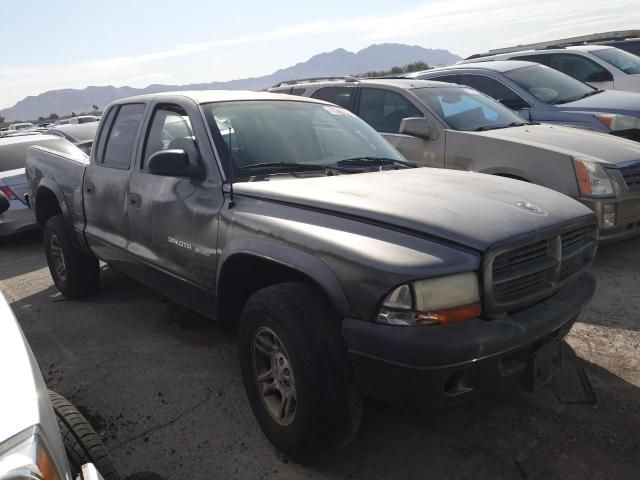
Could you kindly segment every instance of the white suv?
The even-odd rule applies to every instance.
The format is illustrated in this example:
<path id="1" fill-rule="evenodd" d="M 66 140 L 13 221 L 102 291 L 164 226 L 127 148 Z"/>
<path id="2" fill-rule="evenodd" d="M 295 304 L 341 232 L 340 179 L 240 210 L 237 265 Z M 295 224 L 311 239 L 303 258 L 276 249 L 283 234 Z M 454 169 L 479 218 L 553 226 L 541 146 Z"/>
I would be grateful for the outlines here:
<path id="1" fill-rule="evenodd" d="M 458 63 L 462 64 L 498 60 L 524 60 L 543 64 L 558 70 L 596 88 L 640 92 L 640 57 L 634 55 L 618 48 L 598 45 L 584 45 L 512 52 L 492 55 L 474 55 Z"/>

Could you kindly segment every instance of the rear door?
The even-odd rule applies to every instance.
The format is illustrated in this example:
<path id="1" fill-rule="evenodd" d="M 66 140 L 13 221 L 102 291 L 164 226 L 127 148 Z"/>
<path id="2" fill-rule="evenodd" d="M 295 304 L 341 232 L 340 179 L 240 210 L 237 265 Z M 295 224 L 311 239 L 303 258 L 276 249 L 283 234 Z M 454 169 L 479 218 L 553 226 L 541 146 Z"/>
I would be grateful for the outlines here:
<path id="1" fill-rule="evenodd" d="M 214 164 L 204 160 L 215 158 L 199 108 L 189 100 L 177 98 L 170 101 L 163 99 L 154 103 L 144 129 L 142 149 L 138 152 L 136 164 L 129 181 L 129 230 L 130 234 L 129 253 L 137 259 L 137 271 L 132 273 L 142 282 L 161 292 L 206 314 L 211 314 L 214 299 L 217 252 L 218 215 L 223 203 L 222 180 Z M 147 162 L 154 153 L 167 149 L 182 149 L 188 154 L 190 163 L 199 164 L 208 172 L 205 179 L 151 174 L 147 169 Z"/>
<path id="2" fill-rule="evenodd" d="M 413 102 L 398 91 L 374 87 L 361 87 L 356 108 L 358 116 L 364 120 L 381 134 L 390 143 L 397 149 L 409 160 L 422 167 L 433 167 L 444 168 L 445 143 L 443 135 L 433 126 L 434 137 L 428 140 L 399 133 L 400 125 L 404 118 L 417 117 L 425 117 L 424 113 Z"/>
<path id="3" fill-rule="evenodd" d="M 126 270 L 131 259 L 127 256 L 129 232 L 128 213 L 129 209 L 128 188 L 135 148 L 139 137 L 146 106 L 143 102 L 116 105 L 110 108 L 106 115 L 90 165 L 86 169 L 83 185 L 83 195 L 86 221 L 85 234 L 92 249 L 102 259 Z"/>

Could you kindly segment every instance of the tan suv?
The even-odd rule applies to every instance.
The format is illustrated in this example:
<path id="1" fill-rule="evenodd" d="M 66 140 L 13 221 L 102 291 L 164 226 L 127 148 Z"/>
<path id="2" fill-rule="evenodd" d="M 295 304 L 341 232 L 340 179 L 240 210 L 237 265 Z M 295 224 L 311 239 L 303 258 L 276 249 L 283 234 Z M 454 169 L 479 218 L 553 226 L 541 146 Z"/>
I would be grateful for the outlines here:
<path id="1" fill-rule="evenodd" d="M 531 123 L 486 95 L 468 87 L 440 82 L 409 79 L 360 79 L 346 77 L 337 78 L 284 82 L 271 88 L 270 92 L 295 93 L 332 102 L 358 115 L 379 132 L 408 159 L 420 166 L 474 171 L 519 179 L 554 189 L 579 200 L 596 212 L 599 221 L 601 241 L 617 240 L 640 233 L 640 144 L 610 135 L 556 125 Z"/>

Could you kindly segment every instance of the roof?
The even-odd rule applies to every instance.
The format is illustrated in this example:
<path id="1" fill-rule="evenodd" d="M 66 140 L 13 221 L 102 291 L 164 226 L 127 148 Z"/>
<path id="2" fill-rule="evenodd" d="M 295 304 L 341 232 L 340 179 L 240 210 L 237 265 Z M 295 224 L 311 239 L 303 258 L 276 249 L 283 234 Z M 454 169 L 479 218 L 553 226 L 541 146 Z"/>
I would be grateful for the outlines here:
<path id="1" fill-rule="evenodd" d="M 419 76 L 427 73 L 443 71 L 452 71 L 464 69 L 474 69 L 491 70 L 501 72 L 506 72 L 525 67 L 532 66 L 540 66 L 540 64 L 534 62 L 513 60 L 497 60 L 495 61 L 486 61 L 471 63 L 460 63 L 455 65 L 427 70 L 413 73 L 412 75 Z"/>
<path id="2" fill-rule="evenodd" d="M 238 101 L 267 100 L 282 100 L 308 102 L 327 103 L 321 101 L 304 97 L 300 97 L 266 92 L 261 92 L 238 90 L 194 90 L 190 91 L 174 91 L 141 95 L 118 100 L 114 104 L 128 103 L 136 101 L 149 101 L 155 98 L 170 97 L 182 97 L 190 99 L 195 103 L 201 104 L 217 102 Z"/>

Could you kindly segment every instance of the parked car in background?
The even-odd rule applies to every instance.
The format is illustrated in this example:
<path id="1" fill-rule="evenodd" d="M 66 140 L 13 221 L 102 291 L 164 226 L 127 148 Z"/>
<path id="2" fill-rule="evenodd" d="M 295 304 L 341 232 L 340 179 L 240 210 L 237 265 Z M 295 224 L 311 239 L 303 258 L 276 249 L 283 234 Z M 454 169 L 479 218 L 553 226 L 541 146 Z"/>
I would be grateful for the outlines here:
<path id="1" fill-rule="evenodd" d="M 33 123 L 27 122 L 21 123 L 15 123 L 10 125 L 2 132 L 2 136 L 6 136 L 14 134 L 18 132 L 21 132 L 37 128 Z"/>
<path id="2" fill-rule="evenodd" d="M 599 89 L 608 89 L 636 92 L 640 92 L 640 58 L 626 51 L 613 47 L 598 45 L 575 46 L 529 50 L 492 55 L 488 54 L 473 55 L 457 64 L 475 63 L 500 60 L 515 60 L 536 62 L 558 70 L 580 81 Z"/>
<path id="3" fill-rule="evenodd" d="M 489 62 L 456 65 L 407 74 L 407 78 L 435 80 L 466 85 L 484 93 L 517 112 L 526 119 L 533 121 L 551 123 L 605 132 L 640 142 L 640 93 L 597 90 L 558 71 L 536 63 L 519 61 L 496 61 Z"/>
<path id="4" fill-rule="evenodd" d="M 10 480 L 115 480 L 119 478 L 100 438 L 84 416 L 64 397 L 47 389 L 35 358 L 18 323 L 4 297 L 0 291 L 0 376 L 4 393 L 0 397 L 0 478 Z"/>
<path id="5" fill-rule="evenodd" d="M 76 125 L 90 123 L 99 121 L 100 117 L 92 115 L 87 115 L 83 116 L 71 117 L 69 120 L 70 124 Z"/>
<path id="6" fill-rule="evenodd" d="M 68 298 L 84 297 L 99 288 L 99 257 L 129 275 L 239 333 L 239 353 L 245 390 L 257 421 L 270 441 L 293 460 L 306 463 L 349 443 L 359 429 L 363 395 L 403 403 L 449 405 L 466 400 L 504 382 L 520 380 L 536 391 L 558 370 L 560 343 L 595 290 L 595 281 L 589 270 L 596 250 L 597 224 L 592 211 L 572 199 L 552 190 L 506 178 L 459 171 L 414 168 L 369 125 L 345 109 L 319 100 L 272 93 L 210 90 L 146 95 L 119 100 L 106 109 L 89 161 L 35 146 L 29 150 L 26 169 L 36 217 L 43 228 L 45 252 L 55 286 Z"/>
<path id="7" fill-rule="evenodd" d="M 75 145 L 88 155 L 89 155 L 91 150 L 98 126 L 98 121 L 93 121 L 88 123 L 64 125 L 56 126 L 48 129 L 44 132 L 49 135 L 55 135 L 64 138 Z"/>
<path id="8" fill-rule="evenodd" d="M 66 140 L 57 136 L 34 133 L 30 135 L 8 137 L 0 139 L 0 190 L 10 204 L 8 209 L 0 213 L 0 237 L 6 236 L 37 228 L 37 223 L 32 211 L 28 208 L 28 202 L 24 195 L 28 192 L 24 169 L 28 148 L 35 145 L 66 152 L 70 154 L 86 156 L 83 152 Z"/>
<path id="9" fill-rule="evenodd" d="M 349 77 L 345 80 L 333 79 L 329 80 L 284 82 L 269 90 L 275 92 L 294 87 L 304 95 L 334 102 L 352 111 L 370 124 L 407 158 L 418 166 L 457 169 L 497 175 L 523 180 L 554 189 L 581 201 L 595 212 L 599 221 L 601 241 L 609 241 L 640 234 L 640 177 L 636 181 L 635 172 L 640 173 L 640 143 L 630 141 L 599 133 L 567 127 L 533 123 L 524 119 L 492 98 L 470 88 L 441 82 L 403 79 L 364 79 L 355 81 Z"/>

